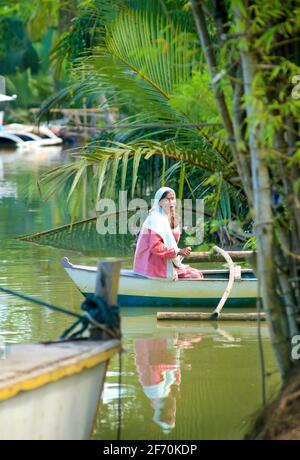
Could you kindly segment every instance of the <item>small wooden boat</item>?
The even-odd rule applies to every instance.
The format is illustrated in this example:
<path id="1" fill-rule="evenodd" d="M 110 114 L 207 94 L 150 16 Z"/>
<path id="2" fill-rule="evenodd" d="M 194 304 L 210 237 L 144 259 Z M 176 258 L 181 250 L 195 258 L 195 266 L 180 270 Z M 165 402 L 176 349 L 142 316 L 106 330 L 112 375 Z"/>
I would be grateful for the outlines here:
<path id="1" fill-rule="evenodd" d="M 96 413 L 104 382 L 107 366 L 111 357 L 120 350 L 120 341 L 115 339 L 106 341 L 76 340 L 65 342 L 52 342 L 48 344 L 36 344 L 7 346 L 3 351 L 0 363 L 0 440 L 73 440 L 88 439 L 91 434 Z"/>
<path id="2" fill-rule="evenodd" d="M 227 286 L 229 277 L 229 270 L 225 269 L 202 270 L 205 278 L 201 280 L 192 280 L 180 279 L 176 281 L 171 281 L 163 279 L 152 279 L 139 275 L 135 274 L 132 270 L 122 269 L 120 273 L 118 296 L 118 304 L 122 307 L 136 306 L 143 307 L 149 306 L 154 307 L 215 307 L 218 303 L 224 292 Z M 251 269 L 241 269 L 235 280 L 233 287 L 226 303 L 226 307 L 255 307 L 258 290 L 258 286 L 256 277 Z M 94 291 L 96 279 L 96 267 L 83 266 L 71 264 L 67 258 L 63 258 L 62 264 L 66 271 L 84 296 Z"/>

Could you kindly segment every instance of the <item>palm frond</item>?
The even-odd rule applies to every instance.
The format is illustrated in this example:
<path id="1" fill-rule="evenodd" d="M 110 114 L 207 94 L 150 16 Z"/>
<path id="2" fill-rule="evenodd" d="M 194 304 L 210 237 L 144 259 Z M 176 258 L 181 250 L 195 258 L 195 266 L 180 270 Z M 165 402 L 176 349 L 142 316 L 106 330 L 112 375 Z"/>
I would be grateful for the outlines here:
<path id="1" fill-rule="evenodd" d="M 92 255 L 96 257 L 97 255 L 106 256 L 132 256 L 134 246 L 135 238 L 130 234 L 125 235 L 121 234 L 113 235 L 108 233 L 104 235 L 99 234 L 96 227 L 97 217 L 88 219 L 59 227 L 43 232 L 37 233 L 30 235 L 20 236 L 18 240 L 69 250 L 79 251 L 87 255 Z"/>
<path id="2" fill-rule="evenodd" d="M 44 196 L 49 197 L 63 186 L 64 188 L 66 180 L 72 180 L 68 197 L 69 198 L 77 187 L 79 187 L 85 177 L 84 173 L 86 168 L 93 167 L 93 181 L 96 185 L 97 193 L 97 200 L 99 200 L 100 196 L 113 197 L 115 188 L 115 181 L 120 161 L 125 157 L 126 171 L 128 166 L 128 160 L 132 158 L 132 187 L 131 192 L 133 197 L 134 194 L 141 157 L 149 158 L 153 155 L 157 155 L 163 158 L 172 158 L 177 161 L 196 166 L 201 169 L 212 173 L 221 172 L 224 180 L 231 184 L 233 187 L 238 188 L 236 184 L 231 183 L 232 170 L 228 166 L 222 159 L 214 159 L 202 150 L 182 148 L 181 150 L 176 144 L 157 142 L 148 140 L 131 144 L 124 144 L 117 142 L 110 142 L 106 147 L 102 142 L 100 146 L 94 143 L 86 152 L 73 155 L 77 161 L 54 169 L 42 175 L 39 181 L 40 185 L 49 189 Z M 123 187 L 125 176 L 123 172 Z"/>
<path id="3" fill-rule="evenodd" d="M 128 10 L 130 11 L 122 11 L 117 17 L 113 26 L 109 29 L 106 41 L 108 51 L 119 60 L 121 60 L 139 76 L 146 81 L 158 91 L 162 93 L 164 97 L 168 98 L 173 92 L 175 85 L 188 81 L 191 76 L 192 69 L 197 63 L 191 59 L 191 54 L 189 53 L 190 43 L 190 35 L 186 30 L 181 30 L 179 26 L 174 27 L 174 25 L 161 16 L 147 12 Z M 130 35 L 128 38 L 128 30 L 130 30 Z"/>
<path id="4" fill-rule="evenodd" d="M 78 75 L 94 75 L 96 84 L 112 89 L 124 100 L 125 95 L 139 107 L 147 107 L 147 113 L 152 112 L 159 116 L 163 108 L 169 120 L 171 113 L 174 120 L 174 112 L 166 103 L 177 84 L 183 83 L 189 79 L 193 70 L 197 65 L 195 49 L 191 49 L 190 34 L 179 26 L 175 27 L 163 17 L 152 13 L 138 10 L 125 9 L 119 13 L 114 22 L 108 26 L 105 46 L 94 48 L 92 53 L 89 51 L 75 63 L 74 72 Z M 159 105 L 163 106 L 159 110 Z"/>
<path id="5" fill-rule="evenodd" d="M 187 82 L 198 65 L 197 56 L 193 47 L 190 34 L 178 25 L 174 26 L 167 17 L 153 14 L 148 11 L 133 10 L 129 8 L 121 11 L 107 27 L 106 43 L 89 51 L 75 62 L 73 70 L 80 91 L 90 94 L 103 91 L 107 94 L 113 94 L 119 105 L 125 104 L 130 107 L 134 107 L 132 126 L 134 131 L 136 123 L 139 119 L 177 121 L 188 121 L 186 115 L 170 105 L 170 97 L 179 85 Z M 211 129 L 181 129 L 174 130 L 170 129 L 161 130 L 162 140 L 153 141 L 138 132 L 128 144 L 114 140 L 96 142 L 88 146 L 83 153 L 76 155 L 78 162 L 62 171 L 62 177 L 72 180 L 69 196 L 81 187 L 84 179 L 84 166 L 93 166 L 98 199 L 101 195 L 108 196 L 112 195 L 120 161 L 122 160 L 123 170 L 121 184 L 125 185 L 128 161 L 132 159 L 132 196 L 135 189 L 140 159 L 156 155 L 189 164 L 211 173 L 222 172 L 222 178 L 234 187 L 239 188 L 238 184 L 232 184 L 230 176 L 235 175 L 235 168 L 231 163 L 231 154 L 228 145 L 221 139 L 214 138 Z M 53 173 L 48 173 L 41 178 L 41 184 L 55 183 L 54 188 L 61 185 L 61 178 L 58 169 Z"/>
<path id="6" fill-rule="evenodd" d="M 106 46 L 97 47 L 88 55 L 79 59 L 73 69 L 79 75 L 87 75 L 86 86 L 91 85 L 91 90 L 95 92 L 95 85 L 103 91 L 113 91 L 119 103 L 134 105 L 135 111 L 142 115 L 147 115 L 149 123 L 151 119 L 184 122 L 189 122 L 187 115 L 168 103 L 176 90 L 189 81 L 199 67 L 198 56 L 192 40 L 191 34 L 178 26 L 174 27 L 166 18 L 142 11 L 123 10 L 108 28 Z M 212 146 L 215 153 L 229 163 L 232 158 L 231 151 L 224 135 L 215 136 L 210 128 L 190 130 L 194 136 L 204 137 Z"/>

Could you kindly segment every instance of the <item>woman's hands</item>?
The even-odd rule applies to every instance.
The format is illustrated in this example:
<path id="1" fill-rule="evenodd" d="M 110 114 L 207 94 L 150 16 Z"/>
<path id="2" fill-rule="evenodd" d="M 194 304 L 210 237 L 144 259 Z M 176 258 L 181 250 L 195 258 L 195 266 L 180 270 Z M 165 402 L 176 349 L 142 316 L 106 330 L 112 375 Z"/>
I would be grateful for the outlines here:
<path id="1" fill-rule="evenodd" d="M 178 255 L 184 256 L 185 257 L 190 255 L 192 251 L 191 247 L 185 247 L 187 248 L 180 249 L 178 253 Z"/>

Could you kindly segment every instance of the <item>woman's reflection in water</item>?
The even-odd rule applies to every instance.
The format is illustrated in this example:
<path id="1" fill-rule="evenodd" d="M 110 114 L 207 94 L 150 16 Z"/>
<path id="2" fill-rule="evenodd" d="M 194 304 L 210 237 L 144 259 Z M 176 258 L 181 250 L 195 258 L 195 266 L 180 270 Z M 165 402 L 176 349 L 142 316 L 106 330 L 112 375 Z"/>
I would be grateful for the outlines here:
<path id="1" fill-rule="evenodd" d="M 148 338 L 135 340 L 134 348 L 135 350 L 135 362 L 138 374 L 139 380 L 143 388 L 145 395 L 149 398 L 154 411 L 152 420 L 167 434 L 175 427 L 176 415 L 176 401 L 179 394 L 181 377 L 180 366 L 180 348 L 189 348 L 195 343 L 201 341 L 201 336 L 185 338 L 178 339 L 177 337 L 168 337 Z"/>

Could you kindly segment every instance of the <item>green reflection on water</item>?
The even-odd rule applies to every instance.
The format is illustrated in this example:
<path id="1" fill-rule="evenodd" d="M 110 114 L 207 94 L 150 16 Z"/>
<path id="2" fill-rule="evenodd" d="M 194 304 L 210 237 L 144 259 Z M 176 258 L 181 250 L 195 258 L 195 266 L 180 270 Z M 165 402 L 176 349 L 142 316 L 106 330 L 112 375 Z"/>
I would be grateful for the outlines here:
<path id="1" fill-rule="evenodd" d="M 155 312 L 150 309 L 123 309 L 122 314 L 122 325 L 125 353 L 122 360 L 122 381 L 121 394 L 123 418 L 122 439 L 237 439 L 242 437 L 248 425 L 250 416 L 261 405 L 260 373 L 256 329 L 256 325 L 251 323 L 228 323 L 220 325 L 185 322 L 157 322 Z M 66 254 L 73 262 L 95 263 L 96 257 L 92 259 L 83 254 L 16 241 L 14 236 L 45 230 L 69 222 L 62 195 L 43 204 L 34 185 L 39 175 L 58 160 L 50 155 L 42 157 L 0 153 L 0 285 L 39 297 L 46 301 L 78 311 L 82 297 L 60 266 L 60 258 Z M 0 293 L 0 337 L 10 343 L 17 343 L 56 339 L 72 320 L 64 316 Z M 96 422 L 94 439 L 116 439 L 118 416 L 118 356 L 110 364 L 101 407 Z M 276 391 L 279 381 L 271 348 L 266 325 L 262 325 L 262 329 L 267 371 L 273 373 L 267 380 L 267 389 L 269 397 Z"/>

